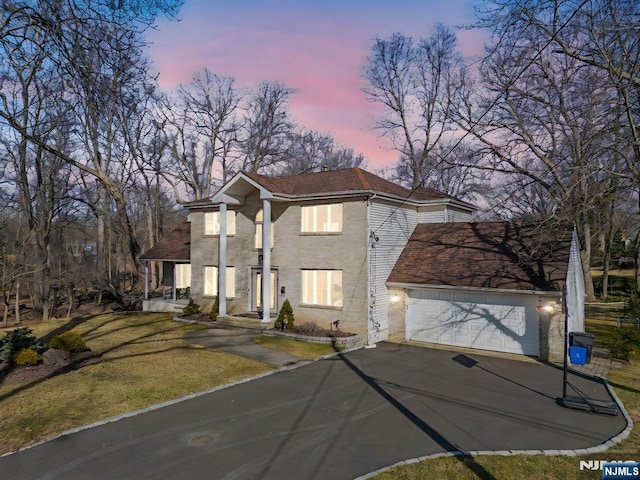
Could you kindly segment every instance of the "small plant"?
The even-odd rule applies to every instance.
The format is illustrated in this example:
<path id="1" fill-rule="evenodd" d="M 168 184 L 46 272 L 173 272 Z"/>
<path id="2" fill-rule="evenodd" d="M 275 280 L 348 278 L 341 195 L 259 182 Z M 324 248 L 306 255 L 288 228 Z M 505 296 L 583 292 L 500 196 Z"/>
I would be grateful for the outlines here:
<path id="1" fill-rule="evenodd" d="M 296 331 L 304 334 L 313 335 L 320 335 L 325 331 L 318 324 L 312 321 L 306 321 L 299 325 L 296 329 Z"/>
<path id="2" fill-rule="evenodd" d="M 293 310 L 289 301 L 286 298 L 280 310 L 277 318 L 275 324 L 275 328 L 283 330 L 286 328 L 291 329 L 293 326 L 295 320 Z"/>
<path id="3" fill-rule="evenodd" d="M 12 363 L 19 366 L 31 366 L 36 365 L 40 363 L 42 359 L 40 355 L 34 350 L 29 348 L 19 350 L 14 356 Z"/>
<path id="4" fill-rule="evenodd" d="M 79 353 L 86 350 L 86 343 L 83 337 L 75 330 L 70 330 L 59 335 L 54 336 L 49 342 L 48 347 L 51 348 L 62 350 L 72 353 Z"/>
<path id="5" fill-rule="evenodd" d="M 627 361 L 637 356 L 640 352 L 640 330 L 637 329 L 635 325 L 625 325 L 618 329 L 614 330 L 611 340 L 609 344 L 609 349 L 612 357 Z"/>
<path id="6" fill-rule="evenodd" d="M 4 338 L 0 342 L 0 359 L 11 363 L 16 353 L 23 349 L 28 349 L 36 345 L 36 337 L 32 335 L 32 330 L 26 327 L 22 327 L 6 333 Z"/>
<path id="7" fill-rule="evenodd" d="M 640 317 L 640 298 L 637 293 L 629 297 L 627 303 L 627 311 L 626 313 L 629 318 L 636 318 Z"/>
<path id="8" fill-rule="evenodd" d="M 217 321 L 217 320 L 219 313 L 219 303 L 218 296 L 216 296 L 210 312 L 210 317 L 212 321 Z"/>
<path id="9" fill-rule="evenodd" d="M 186 316 L 198 314 L 201 312 L 201 308 L 199 304 L 198 304 L 192 299 L 190 299 L 188 304 L 183 309 L 182 313 Z"/>

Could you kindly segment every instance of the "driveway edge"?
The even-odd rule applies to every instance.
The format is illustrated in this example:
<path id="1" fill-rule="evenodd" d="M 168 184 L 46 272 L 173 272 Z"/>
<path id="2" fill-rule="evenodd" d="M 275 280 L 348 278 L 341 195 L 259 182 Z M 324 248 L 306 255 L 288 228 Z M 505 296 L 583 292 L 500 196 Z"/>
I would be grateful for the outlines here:
<path id="1" fill-rule="evenodd" d="M 444 452 L 418 457 L 407 459 L 355 478 L 354 480 L 367 480 L 392 469 L 399 466 L 414 464 L 422 461 L 444 457 L 465 456 L 501 456 L 532 455 L 569 456 L 573 457 L 583 455 L 602 453 L 628 437 L 633 428 L 633 421 L 619 398 L 609 383 L 605 378 L 597 377 L 593 379 L 601 380 L 604 384 L 607 390 L 617 405 L 626 421 L 627 425 L 620 433 L 599 445 L 583 449 L 571 450 L 511 450 L 489 451 L 466 451 Z"/>
<path id="2" fill-rule="evenodd" d="M 293 370 L 313 363 L 322 360 L 328 359 L 336 356 L 363 348 L 362 346 L 358 346 L 318 357 L 311 360 L 301 360 L 294 364 L 285 366 L 259 374 L 205 390 L 149 406 L 142 409 L 136 410 L 68 430 L 62 432 L 46 439 L 11 452 L 0 454 L 0 458 L 6 457 L 38 446 L 63 437 L 86 430 L 108 424 L 173 405 L 218 391 L 265 377 L 285 371 Z"/>

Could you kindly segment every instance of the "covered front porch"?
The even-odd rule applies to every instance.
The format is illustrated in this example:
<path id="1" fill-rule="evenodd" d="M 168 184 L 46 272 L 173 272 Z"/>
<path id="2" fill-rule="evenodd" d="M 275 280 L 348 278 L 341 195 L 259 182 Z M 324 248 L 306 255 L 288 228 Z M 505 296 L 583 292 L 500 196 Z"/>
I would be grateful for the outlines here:
<path id="1" fill-rule="evenodd" d="M 278 267 L 273 265 L 271 259 L 274 238 L 273 231 L 272 202 L 276 200 L 274 193 L 241 172 L 208 200 L 206 207 L 211 205 L 217 207 L 217 221 L 214 230 L 217 237 L 217 292 L 226 292 L 229 284 L 235 285 L 235 279 L 228 277 L 229 253 L 229 235 L 236 235 L 234 222 L 229 222 L 229 216 L 236 215 L 236 210 L 246 206 L 248 197 L 257 194 L 261 207 L 253 217 L 254 227 L 254 247 L 257 257 L 244 253 L 241 261 L 230 267 L 233 273 L 237 267 L 246 270 L 239 275 L 247 273 L 248 301 L 239 307 L 248 310 L 247 314 L 230 314 L 227 295 L 218 295 L 219 323 L 231 326 L 265 329 L 271 324 L 271 315 L 275 313 L 277 308 L 277 298 L 276 291 L 278 280 Z M 265 303 L 269 303 L 269 309 L 264 308 Z M 231 298 L 235 296 L 235 292 L 231 292 Z"/>
<path id="2" fill-rule="evenodd" d="M 144 268 L 144 284 L 143 311 L 168 312 L 180 312 L 187 305 L 190 298 L 191 273 L 190 254 L 190 222 L 183 222 L 153 247 L 147 251 L 139 258 Z"/>

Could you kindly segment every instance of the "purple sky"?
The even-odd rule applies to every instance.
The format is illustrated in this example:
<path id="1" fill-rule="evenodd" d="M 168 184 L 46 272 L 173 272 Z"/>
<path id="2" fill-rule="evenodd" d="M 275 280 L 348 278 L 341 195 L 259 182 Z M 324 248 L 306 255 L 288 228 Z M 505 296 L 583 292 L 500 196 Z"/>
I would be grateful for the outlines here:
<path id="1" fill-rule="evenodd" d="M 190 81 L 194 73 L 206 67 L 217 75 L 234 77 L 238 85 L 254 87 L 262 80 L 277 80 L 299 90 L 291 100 L 291 112 L 300 125 L 323 132 L 330 132 L 341 143 L 366 156 L 368 168 L 379 168 L 396 160 L 397 154 L 389 149 L 389 143 L 372 130 L 374 119 L 383 110 L 366 100 L 361 88 L 365 83 L 362 76 L 367 57 L 375 37 L 386 37 L 396 32 L 419 37 L 428 35 L 434 23 L 440 22 L 451 27 L 473 22 L 472 0 L 399 0 L 393 1 L 365 0 L 187 0 L 179 15 L 180 21 L 160 20 L 157 31 L 152 31 L 148 37 L 152 44 L 150 52 L 162 86 L 169 89 L 180 83 Z M 460 49 L 466 55 L 476 55 L 482 52 L 483 37 L 478 31 L 458 31 Z"/>

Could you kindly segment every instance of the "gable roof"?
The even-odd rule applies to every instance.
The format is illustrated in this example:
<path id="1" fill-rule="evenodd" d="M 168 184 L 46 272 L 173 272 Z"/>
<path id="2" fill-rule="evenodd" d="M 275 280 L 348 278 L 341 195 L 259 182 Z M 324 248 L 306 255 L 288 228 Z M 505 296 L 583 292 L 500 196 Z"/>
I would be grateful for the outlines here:
<path id="1" fill-rule="evenodd" d="M 381 177 L 359 168 L 346 168 L 312 173 L 307 173 L 278 177 L 267 176 L 251 172 L 241 172 L 237 174 L 210 198 L 193 201 L 183 204 L 189 208 L 195 208 L 206 207 L 220 202 L 223 198 L 227 200 L 237 199 L 245 195 L 252 189 L 259 188 L 265 194 L 282 201 L 307 199 L 312 198 L 377 194 L 395 200 L 423 203 L 435 202 L 456 204 L 458 207 L 472 211 L 477 208 L 473 205 L 431 188 L 420 188 L 413 190 L 403 187 Z"/>
<path id="2" fill-rule="evenodd" d="M 165 236 L 154 246 L 142 254 L 138 259 L 142 260 L 174 261 L 185 262 L 190 262 L 190 235 L 191 233 L 190 222 L 186 221 L 178 225 L 179 226 Z"/>
<path id="3" fill-rule="evenodd" d="M 447 286 L 471 288 L 561 292 L 567 275 L 573 231 L 567 225 L 550 232 L 544 232 L 532 225 L 501 222 L 457 223 L 420 224 L 416 227 L 387 280 L 388 284 L 427 286 Z"/>

